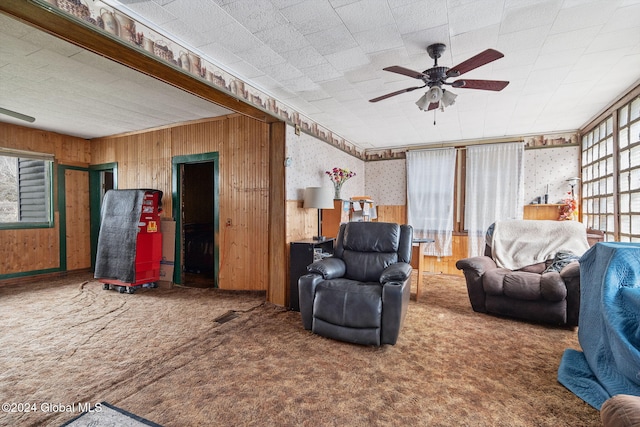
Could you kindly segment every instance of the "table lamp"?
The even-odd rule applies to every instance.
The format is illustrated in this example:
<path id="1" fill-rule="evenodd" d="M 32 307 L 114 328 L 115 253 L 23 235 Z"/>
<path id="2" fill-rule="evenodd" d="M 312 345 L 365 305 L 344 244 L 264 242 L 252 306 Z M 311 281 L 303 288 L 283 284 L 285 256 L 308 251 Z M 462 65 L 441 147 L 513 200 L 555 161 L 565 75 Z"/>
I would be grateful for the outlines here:
<path id="1" fill-rule="evenodd" d="M 333 193 L 330 187 L 307 187 L 304 191 L 304 203 L 303 208 L 313 208 L 318 209 L 318 234 L 312 238 L 315 240 L 321 241 L 325 239 L 325 237 L 321 235 L 321 209 L 334 209 L 333 198 Z"/>

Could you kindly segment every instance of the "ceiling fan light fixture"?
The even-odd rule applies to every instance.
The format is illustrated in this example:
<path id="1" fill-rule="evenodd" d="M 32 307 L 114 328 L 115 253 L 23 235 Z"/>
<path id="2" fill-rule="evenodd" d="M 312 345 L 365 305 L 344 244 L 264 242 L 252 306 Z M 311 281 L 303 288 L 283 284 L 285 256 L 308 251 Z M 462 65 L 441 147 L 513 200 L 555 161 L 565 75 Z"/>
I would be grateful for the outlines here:
<path id="1" fill-rule="evenodd" d="M 438 86 L 433 86 L 427 91 L 426 95 L 430 103 L 436 103 L 440 101 L 443 95 L 443 90 Z"/>
<path id="2" fill-rule="evenodd" d="M 429 106 L 430 102 L 427 96 L 428 91 L 427 93 L 426 91 L 416 103 L 420 110 L 425 111 L 427 111 Z"/>
<path id="3" fill-rule="evenodd" d="M 445 90 L 443 90 L 442 98 L 441 99 L 441 103 L 443 107 L 448 107 L 454 104 L 455 104 L 455 99 L 457 98 L 457 94 L 455 94 L 449 91 Z"/>

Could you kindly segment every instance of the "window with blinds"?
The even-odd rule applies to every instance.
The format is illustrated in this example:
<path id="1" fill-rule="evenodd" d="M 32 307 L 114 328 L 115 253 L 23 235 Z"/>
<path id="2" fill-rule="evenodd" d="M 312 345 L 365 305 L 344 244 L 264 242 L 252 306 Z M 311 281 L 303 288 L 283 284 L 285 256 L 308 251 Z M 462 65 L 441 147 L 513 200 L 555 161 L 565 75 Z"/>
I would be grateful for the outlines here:
<path id="1" fill-rule="evenodd" d="M 30 156 L 24 153 L 18 153 L 0 148 L 0 228 L 48 227 L 53 225 L 51 204 L 52 182 L 52 161 L 41 155 Z"/>

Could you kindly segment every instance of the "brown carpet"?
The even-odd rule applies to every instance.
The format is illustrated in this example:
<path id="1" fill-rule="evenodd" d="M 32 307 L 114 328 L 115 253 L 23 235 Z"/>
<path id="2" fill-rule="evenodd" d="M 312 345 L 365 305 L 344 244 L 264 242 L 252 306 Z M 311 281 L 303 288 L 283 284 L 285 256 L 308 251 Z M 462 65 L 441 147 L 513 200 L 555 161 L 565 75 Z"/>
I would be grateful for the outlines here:
<path id="1" fill-rule="evenodd" d="M 0 394 L 2 402 L 36 403 L 37 411 L 24 414 L 0 412 L 0 425 L 59 425 L 79 414 L 41 411 L 41 405 L 106 402 L 165 426 L 242 426 L 246 425 L 359 426 L 413 425 L 433 426 L 600 426 L 599 413 L 556 382 L 557 368 L 564 348 L 578 348 L 576 331 L 532 324 L 475 313 L 470 309 L 463 278 L 438 275 L 425 276 L 420 302 L 413 301 L 397 345 L 378 348 L 357 346 L 322 338 L 302 329 L 299 314 L 263 302 L 264 295 L 178 287 L 140 290 L 134 296 L 105 290 L 87 275 L 58 281 L 0 287 Z"/>

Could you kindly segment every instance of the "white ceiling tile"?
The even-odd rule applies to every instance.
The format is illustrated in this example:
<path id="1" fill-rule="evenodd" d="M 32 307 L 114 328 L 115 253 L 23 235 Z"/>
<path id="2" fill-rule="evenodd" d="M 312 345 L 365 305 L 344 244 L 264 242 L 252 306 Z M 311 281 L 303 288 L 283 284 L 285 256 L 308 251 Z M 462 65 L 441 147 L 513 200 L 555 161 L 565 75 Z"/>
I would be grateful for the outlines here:
<path id="1" fill-rule="evenodd" d="M 489 48 L 495 48 L 498 42 L 498 35 L 499 25 L 488 26 L 451 37 L 451 45 L 450 50 L 453 63 L 458 63 Z"/>
<path id="2" fill-rule="evenodd" d="M 389 25 L 394 24 L 394 19 L 390 9 L 386 1 L 372 0 L 361 0 L 335 9 L 344 24 L 351 33 L 357 33 L 362 31 L 373 30 L 377 28 Z"/>
<path id="3" fill-rule="evenodd" d="M 228 37 L 218 40 L 225 48 L 232 52 L 237 53 L 251 49 L 256 44 L 260 42 L 256 37 L 248 31 L 237 24 L 226 25 L 224 30 L 226 34 L 233 34 L 233 37 Z"/>
<path id="4" fill-rule="evenodd" d="M 234 54 L 223 46 L 218 42 L 212 43 L 200 46 L 199 47 L 200 52 L 213 62 L 215 64 L 219 64 L 219 66 L 226 67 L 230 65 L 234 64 L 242 60 L 241 58 Z"/>
<path id="5" fill-rule="evenodd" d="M 405 48 L 409 56 L 416 55 L 423 55 L 428 60 L 429 58 L 426 53 L 426 47 L 435 43 L 442 43 L 450 45 L 449 28 L 446 24 L 441 26 L 430 28 L 426 30 L 422 30 L 401 35 L 405 44 Z"/>
<path id="6" fill-rule="evenodd" d="M 255 44 L 252 48 L 238 53 L 237 55 L 243 60 L 258 69 L 263 70 L 267 67 L 286 63 L 285 59 L 272 50 L 269 46 L 262 44 Z"/>
<path id="7" fill-rule="evenodd" d="M 454 7 L 450 7 L 448 15 L 449 20 L 450 34 L 453 36 L 482 28 L 487 26 L 498 25 L 502 19 L 503 11 L 503 0 L 487 0 L 480 2 L 470 2 Z"/>
<path id="8" fill-rule="evenodd" d="M 343 73 L 337 70 L 330 63 L 326 62 L 321 64 L 312 66 L 313 67 L 301 68 L 301 69 L 310 79 L 317 83 L 319 83 L 339 78 L 343 76 Z"/>
<path id="9" fill-rule="evenodd" d="M 575 49 L 569 49 L 557 52 L 553 52 L 548 54 L 543 51 L 538 57 L 533 67 L 534 72 L 539 72 L 539 70 L 551 70 L 551 72 L 562 72 L 563 69 L 576 63 L 584 52 L 584 48 L 579 48 Z"/>
<path id="10" fill-rule="evenodd" d="M 303 35 L 309 34 L 329 29 L 343 24 L 340 18 L 331 5 L 327 1 L 309 0 L 305 0 L 289 7 L 280 10 L 280 13 Z"/>
<path id="11" fill-rule="evenodd" d="M 503 53 L 523 49 L 540 49 L 548 40 L 547 35 L 550 25 L 543 27 L 536 27 L 513 32 L 506 34 L 502 34 L 498 37 L 498 41 L 495 48 Z"/>
<path id="12" fill-rule="evenodd" d="M 254 35 L 273 50 L 280 53 L 294 50 L 298 50 L 311 47 L 309 43 L 301 33 L 297 31 L 294 27 L 288 24 L 269 27 L 264 30 L 255 33 Z"/>
<path id="13" fill-rule="evenodd" d="M 359 47 L 357 47 L 327 55 L 325 58 L 335 69 L 341 72 L 369 64 L 369 59 Z"/>
<path id="14" fill-rule="evenodd" d="M 396 6 L 392 3 L 390 3 L 392 13 L 395 19 L 398 30 L 401 34 L 405 34 L 428 29 L 434 27 L 447 24 L 448 20 L 446 4 L 446 0 L 437 0 L 435 1 L 415 1 L 405 2 Z"/>
<path id="15" fill-rule="evenodd" d="M 265 73 L 265 71 L 257 68 L 251 64 L 243 60 L 242 61 L 234 63 L 232 67 L 233 74 L 238 77 L 248 80 L 250 80 L 256 77 L 263 76 Z"/>
<path id="16" fill-rule="evenodd" d="M 636 28 L 640 27 L 640 22 L 638 22 L 637 17 L 640 16 L 640 0 L 638 0 L 638 3 L 616 9 L 602 29 L 603 33 L 629 28 Z"/>
<path id="17" fill-rule="evenodd" d="M 313 48 L 309 46 L 280 53 L 282 57 L 297 68 L 305 68 L 319 65 L 327 63 L 326 59 Z"/>
<path id="18" fill-rule="evenodd" d="M 188 27 L 192 32 L 199 33 L 206 32 L 212 27 L 219 27 L 227 25 L 231 23 L 231 19 L 225 11 L 209 0 L 176 0 L 165 5 L 163 8 L 167 13 L 166 17 L 160 19 L 164 19 L 164 23 L 157 23 L 164 26 L 167 23 L 172 21 L 168 17 L 172 16 L 178 19 L 184 27 Z M 134 5 L 130 4 L 131 8 Z"/>
<path id="19" fill-rule="evenodd" d="M 301 98 L 308 102 L 317 101 L 325 99 L 330 99 L 331 97 L 330 95 L 321 89 L 317 90 L 307 90 L 303 89 L 298 91 Z"/>
<path id="20" fill-rule="evenodd" d="M 582 48 L 586 48 L 599 33 L 599 27 L 594 26 L 586 28 L 554 34 L 551 34 L 547 36 L 543 46 L 543 52 L 548 53 L 562 51 L 569 49 Z"/>
<path id="21" fill-rule="evenodd" d="M 587 3 L 582 3 L 576 6 L 563 8 L 559 13 L 550 31 L 552 34 L 565 32 L 587 27 L 595 26 L 602 27 L 615 11 L 615 2 L 607 0 L 600 0 Z"/>
<path id="22" fill-rule="evenodd" d="M 288 21 L 275 7 L 268 10 L 259 11 L 246 17 L 242 22 L 245 27 L 253 33 L 276 27 L 289 24 Z"/>
<path id="23" fill-rule="evenodd" d="M 550 0 L 533 3 L 528 1 L 521 1 L 520 4 L 505 9 L 503 22 L 501 23 L 500 34 L 507 34 L 533 28 L 550 26 L 555 20 L 562 7 L 562 0 Z"/>
<path id="24" fill-rule="evenodd" d="M 262 69 L 268 74 L 274 77 L 275 79 L 284 81 L 293 79 L 297 79 L 303 77 L 303 73 L 295 67 L 288 63 L 284 62 L 265 66 Z"/>
<path id="25" fill-rule="evenodd" d="M 319 85 L 308 77 L 306 76 L 300 76 L 295 78 L 287 79 L 280 79 L 287 84 L 287 87 L 296 92 L 317 91 L 321 88 Z"/>
<path id="26" fill-rule="evenodd" d="M 630 52 L 635 51 L 637 52 L 640 47 L 640 27 L 637 28 L 625 28 L 615 31 L 608 32 L 604 34 L 600 34 L 595 38 L 594 38 L 585 51 L 586 54 L 601 52 L 607 53 L 613 49 L 624 49 Z"/>
<path id="27" fill-rule="evenodd" d="M 343 50 L 356 47 L 357 43 L 348 30 L 343 25 L 339 25 L 328 29 L 309 34 L 305 36 L 310 43 L 320 54 L 325 55 L 331 54 Z"/>
<path id="28" fill-rule="evenodd" d="M 358 43 L 362 51 L 366 53 L 372 53 L 396 49 L 403 47 L 403 42 L 400 34 L 395 25 L 389 25 L 371 30 L 364 31 L 353 34 L 353 36 Z"/>

